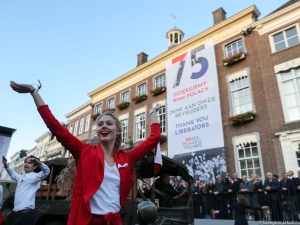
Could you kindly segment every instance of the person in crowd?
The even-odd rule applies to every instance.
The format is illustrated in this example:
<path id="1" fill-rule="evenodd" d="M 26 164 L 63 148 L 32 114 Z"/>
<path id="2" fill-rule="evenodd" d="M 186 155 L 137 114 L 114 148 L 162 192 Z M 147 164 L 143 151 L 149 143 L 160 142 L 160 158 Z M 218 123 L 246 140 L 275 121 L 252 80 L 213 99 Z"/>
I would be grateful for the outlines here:
<path id="1" fill-rule="evenodd" d="M 247 193 L 249 190 L 250 182 L 248 180 L 246 175 L 243 175 L 242 177 L 242 181 L 239 186 L 240 190 L 240 192 Z"/>
<path id="2" fill-rule="evenodd" d="M 294 178 L 294 172 L 291 170 L 290 169 L 287 173 L 288 179 L 292 179 L 291 180 Z"/>
<path id="3" fill-rule="evenodd" d="M 237 197 L 236 199 L 237 194 L 239 191 L 239 182 L 234 180 L 234 178 L 233 176 L 229 176 L 226 190 L 227 188 L 227 202 L 230 206 L 231 205 L 236 202 Z M 229 214 L 229 218 L 233 219 L 233 211 L 231 210 Z"/>
<path id="4" fill-rule="evenodd" d="M 268 206 L 257 207 L 249 205 L 249 203 L 247 199 L 244 195 L 240 194 L 237 197 L 237 203 L 235 203 L 229 206 L 219 210 L 215 210 L 214 213 L 215 214 L 222 213 L 220 212 L 225 212 L 232 209 L 235 210 L 235 220 L 234 225 L 248 225 L 248 222 L 245 215 L 246 213 L 246 209 L 268 209 Z"/>
<path id="5" fill-rule="evenodd" d="M 221 205 L 221 206 L 225 207 L 226 203 L 225 195 L 224 194 L 226 190 L 226 184 L 223 180 L 223 178 L 219 173 L 217 176 L 217 180 L 215 184 L 214 192 L 213 205 L 213 209 L 215 209 L 219 206 Z"/>
<path id="6" fill-rule="evenodd" d="M 237 172 L 234 172 L 231 176 L 229 172 L 226 172 L 226 184 L 230 183 L 229 182 L 229 180 L 228 180 L 230 176 L 232 177 L 235 182 L 240 183 L 242 182 L 242 179 L 239 178 Z"/>
<path id="7" fill-rule="evenodd" d="M 206 212 L 206 218 L 209 218 L 214 216 L 213 211 L 215 205 L 214 204 L 214 194 L 215 186 L 214 181 L 211 177 L 211 179 L 209 179 L 209 181 L 207 185 L 206 191 L 207 193 L 206 198 L 207 196 L 207 209 L 209 209 L 209 212 Z M 208 214 L 209 213 L 211 214 Z"/>
<path id="8" fill-rule="evenodd" d="M 300 169 L 298 172 L 298 177 L 294 177 L 292 180 L 293 184 L 294 194 L 296 195 L 295 198 L 296 206 L 297 204 L 299 208 L 300 206 Z M 297 221 L 300 221 L 300 216 L 298 213 L 297 218 L 298 216 Z"/>
<path id="9" fill-rule="evenodd" d="M 165 173 L 163 174 L 161 174 L 159 178 L 154 182 L 153 187 L 155 190 L 156 194 L 156 198 L 159 199 L 159 206 L 162 207 L 173 207 L 173 199 L 177 199 L 183 196 L 188 190 L 186 189 L 180 192 L 181 191 L 176 191 L 174 188 L 170 183 L 170 178 L 169 174 Z"/>
<path id="10" fill-rule="evenodd" d="M 283 219 L 286 220 L 292 220 L 293 218 L 293 212 L 295 208 L 295 207 L 292 194 L 294 194 L 289 191 L 293 189 L 293 183 L 291 178 L 289 178 L 288 173 L 283 173 L 282 175 L 282 179 L 279 183 L 281 192 L 280 191 L 281 197 L 280 195 L 281 204 L 283 212 Z"/>
<path id="11" fill-rule="evenodd" d="M 262 183 L 259 180 L 256 174 L 252 173 L 254 174 L 251 174 L 251 179 L 252 177 L 248 190 L 249 190 L 250 198 L 249 196 L 250 204 L 251 205 L 257 207 L 259 207 L 264 204 L 263 203 L 262 199 L 264 198 L 263 187 Z M 261 220 L 263 219 L 263 215 L 261 214 L 261 210 L 254 210 L 256 211 L 252 211 L 252 212 L 254 216 L 255 220 Z"/>
<path id="12" fill-rule="evenodd" d="M 242 177 L 242 181 L 239 186 L 240 190 L 239 190 L 244 196 L 247 200 L 249 203 L 250 199 L 250 191 L 249 193 L 250 182 L 248 180 L 247 175 L 243 175 Z M 253 214 L 254 212 L 252 210 L 248 209 L 246 210 L 248 214 Z"/>
<path id="13" fill-rule="evenodd" d="M 173 186 L 176 191 L 179 191 L 180 186 L 181 182 L 179 179 L 177 179 L 174 181 L 174 185 Z"/>
<path id="14" fill-rule="evenodd" d="M 68 217 L 68 225 L 89 225 L 94 224 L 121 225 L 120 209 L 124 206 L 131 189 L 134 177 L 133 165 L 140 160 L 155 148 L 161 139 L 160 125 L 158 121 L 156 112 L 160 107 L 159 103 L 148 111 L 151 125 L 151 132 L 148 138 L 130 151 L 120 150 L 121 140 L 121 125 L 116 115 L 111 112 L 105 112 L 98 116 L 95 123 L 97 127 L 97 135 L 100 142 L 96 145 L 88 144 L 79 140 L 68 131 L 53 115 L 35 88 L 31 85 L 27 84 L 19 84 L 11 81 L 10 85 L 13 90 L 20 93 L 30 93 L 32 96 L 40 114 L 46 125 L 51 132 L 64 147 L 70 151 L 76 162 L 76 169 L 70 213 Z"/>
<path id="15" fill-rule="evenodd" d="M 278 181 L 279 183 L 280 181 L 280 179 L 278 175 L 277 174 L 273 174 L 273 178 L 277 179 Z"/>
<path id="16" fill-rule="evenodd" d="M 40 187 L 41 181 L 49 175 L 50 171 L 49 167 L 43 163 L 37 158 L 31 155 L 31 156 L 25 158 L 24 163 L 24 170 L 25 174 L 20 174 L 16 173 L 13 169 L 8 166 L 7 159 L 2 155 L 2 162 L 5 169 L 13 181 L 14 179 L 17 183 L 14 200 L 14 206 L 12 214 L 9 217 L 8 225 L 34 225 L 35 219 L 35 196 L 37 191 Z"/>
<path id="17" fill-rule="evenodd" d="M 238 176 L 237 172 L 234 172 L 233 175 L 234 180 L 237 182 L 241 183 L 242 181 L 242 179 L 238 177 Z"/>
<path id="18" fill-rule="evenodd" d="M 272 215 L 272 219 L 275 221 L 281 221 L 282 219 L 280 208 L 280 196 L 278 191 L 280 187 L 280 186 L 279 182 L 277 178 L 274 178 L 273 174 L 271 172 L 267 172 L 266 177 L 267 177 L 264 182 L 264 189 L 267 193 L 268 201 L 268 203 L 271 207 Z"/>
<path id="19" fill-rule="evenodd" d="M 235 193 L 239 192 L 239 182 L 234 180 L 233 176 L 229 176 L 228 181 L 227 188 L 227 192 L 230 193 Z"/>
<path id="20" fill-rule="evenodd" d="M 187 182 L 183 181 L 182 180 L 178 189 L 179 192 L 182 192 L 183 190 L 187 189 Z"/>

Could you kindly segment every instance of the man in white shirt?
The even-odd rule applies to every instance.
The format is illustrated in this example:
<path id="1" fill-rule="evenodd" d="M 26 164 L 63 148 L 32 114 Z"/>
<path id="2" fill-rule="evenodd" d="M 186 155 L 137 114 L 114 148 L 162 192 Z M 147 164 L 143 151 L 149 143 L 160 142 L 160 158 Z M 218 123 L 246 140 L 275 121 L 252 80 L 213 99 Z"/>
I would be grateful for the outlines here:
<path id="1" fill-rule="evenodd" d="M 4 167 L 12 179 L 17 182 L 17 186 L 15 194 L 14 207 L 13 212 L 9 221 L 9 225 L 33 225 L 35 218 L 35 210 L 34 212 L 35 204 L 35 198 L 36 192 L 40 187 L 41 181 L 49 175 L 50 171 L 48 166 L 41 162 L 36 157 L 32 156 L 25 158 L 24 163 L 24 168 L 25 174 L 19 174 L 9 167 L 7 163 L 7 159 L 3 156 L 2 160 Z M 39 172 L 37 171 L 42 170 Z"/>

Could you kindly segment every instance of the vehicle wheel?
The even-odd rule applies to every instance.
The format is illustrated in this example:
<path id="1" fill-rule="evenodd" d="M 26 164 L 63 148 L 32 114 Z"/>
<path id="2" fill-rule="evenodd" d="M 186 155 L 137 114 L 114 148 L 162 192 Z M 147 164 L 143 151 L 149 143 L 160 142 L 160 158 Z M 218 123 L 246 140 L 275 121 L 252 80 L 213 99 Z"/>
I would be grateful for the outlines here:
<path id="1" fill-rule="evenodd" d="M 65 225 L 63 222 L 59 221 L 53 221 L 46 223 L 46 225 Z"/>

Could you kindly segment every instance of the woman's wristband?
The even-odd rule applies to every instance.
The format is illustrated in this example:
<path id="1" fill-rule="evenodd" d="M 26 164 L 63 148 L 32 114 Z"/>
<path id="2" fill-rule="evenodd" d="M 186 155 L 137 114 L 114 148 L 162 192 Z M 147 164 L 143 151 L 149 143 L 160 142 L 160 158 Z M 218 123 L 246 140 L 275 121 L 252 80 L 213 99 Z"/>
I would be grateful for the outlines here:
<path id="1" fill-rule="evenodd" d="M 34 88 L 30 91 L 31 95 L 38 90 Z"/>

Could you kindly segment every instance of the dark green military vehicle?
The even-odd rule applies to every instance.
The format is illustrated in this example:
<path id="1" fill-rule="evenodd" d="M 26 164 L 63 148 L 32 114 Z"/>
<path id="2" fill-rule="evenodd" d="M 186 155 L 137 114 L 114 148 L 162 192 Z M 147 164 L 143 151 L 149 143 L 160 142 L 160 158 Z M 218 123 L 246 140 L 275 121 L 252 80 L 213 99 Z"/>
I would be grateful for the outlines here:
<path id="1" fill-rule="evenodd" d="M 41 186 L 36 195 L 36 218 L 35 225 L 66 225 L 70 208 L 70 201 L 66 199 L 69 196 L 61 196 L 57 195 L 58 189 L 55 179 L 62 169 L 66 167 L 68 159 L 63 158 L 59 158 L 44 162 L 44 163 L 48 165 L 50 169 L 50 173 Z M 193 224 L 194 219 L 193 214 L 192 201 L 190 201 L 190 196 L 186 196 L 186 198 L 183 202 L 182 206 L 173 208 L 158 208 L 158 215 L 159 219 L 157 224 Z M 159 173 L 156 176 L 162 173 L 167 173 L 171 176 L 180 176 L 183 180 L 187 181 L 190 187 L 193 185 L 193 178 L 189 175 L 185 166 L 163 155 L 163 166 Z M 122 224 L 132 225 L 136 224 L 135 220 L 137 211 L 136 206 L 138 202 L 144 200 L 141 198 L 136 198 L 136 192 L 131 192 L 134 196 L 130 196 L 126 204 L 121 211 L 122 220 Z M 154 177 L 153 173 L 154 169 L 153 158 L 153 154 L 150 154 L 138 163 L 135 169 L 137 178 L 145 179 Z M 3 224 L 8 224 L 7 221 L 10 214 L 12 212 L 14 199 L 14 192 L 11 192 L 5 200 L 2 208 L 3 216 Z"/>

